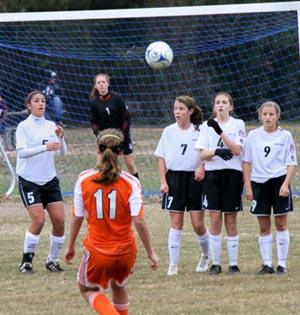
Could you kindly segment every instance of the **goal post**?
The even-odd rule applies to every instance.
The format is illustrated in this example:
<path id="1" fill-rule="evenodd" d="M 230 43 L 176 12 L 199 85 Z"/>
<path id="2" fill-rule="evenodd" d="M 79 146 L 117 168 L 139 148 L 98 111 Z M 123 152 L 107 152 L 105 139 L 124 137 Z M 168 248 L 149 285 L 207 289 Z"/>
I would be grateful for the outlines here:
<path id="1" fill-rule="evenodd" d="M 300 1 L 270 3 L 179 7 L 139 9 L 22 13 L 0 13 L 0 87 L 11 112 L 24 112 L 24 98 L 32 89 L 43 89 L 47 82 L 49 70 L 55 71 L 62 91 L 63 115 L 69 152 L 67 156 L 57 160 L 57 168 L 64 193 L 72 193 L 75 180 L 80 171 L 95 165 L 95 139 L 89 124 L 89 96 L 95 74 L 106 71 L 111 77 L 111 89 L 122 96 L 130 110 L 132 119 L 132 134 L 138 169 L 145 195 L 159 194 L 159 180 L 155 158 L 153 154 L 163 128 L 173 122 L 173 105 L 175 97 L 184 94 L 194 97 L 206 116 L 210 115 L 213 97 L 216 92 L 223 90 L 233 95 L 236 116 L 245 120 L 247 129 L 253 129 L 257 124 L 256 108 L 264 101 L 271 99 L 277 101 L 282 109 L 282 123 L 294 134 L 299 158 L 300 128 L 300 70 L 299 63 L 300 41 Z M 144 60 L 145 49 L 152 41 L 166 41 L 174 51 L 174 60 L 169 68 L 157 71 L 150 68 Z M 6 123 L 8 130 L 13 130 L 24 115 L 8 115 Z M 292 183 L 296 194 L 300 192 L 299 174 Z"/>

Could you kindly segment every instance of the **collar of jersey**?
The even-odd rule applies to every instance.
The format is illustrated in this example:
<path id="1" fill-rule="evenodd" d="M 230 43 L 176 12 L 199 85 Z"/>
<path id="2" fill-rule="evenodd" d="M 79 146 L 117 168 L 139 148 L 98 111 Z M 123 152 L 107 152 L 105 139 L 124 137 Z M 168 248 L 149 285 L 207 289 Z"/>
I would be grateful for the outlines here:
<path id="1" fill-rule="evenodd" d="M 36 123 L 43 123 L 45 121 L 45 117 L 44 116 L 40 117 L 37 117 L 31 114 L 30 114 L 29 118 Z"/>

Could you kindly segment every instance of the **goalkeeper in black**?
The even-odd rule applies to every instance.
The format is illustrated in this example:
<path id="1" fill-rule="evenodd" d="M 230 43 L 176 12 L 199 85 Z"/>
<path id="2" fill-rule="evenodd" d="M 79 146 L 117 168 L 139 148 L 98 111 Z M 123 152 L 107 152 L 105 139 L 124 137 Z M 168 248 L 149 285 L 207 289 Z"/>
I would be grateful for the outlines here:
<path id="1" fill-rule="evenodd" d="M 210 119 L 201 126 L 200 134 L 197 142 L 195 148 L 200 150 L 200 156 L 201 160 L 205 161 L 205 176 L 203 188 L 202 205 L 205 210 L 209 210 L 210 218 L 210 244 L 212 263 L 210 270 L 210 275 L 215 275 L 220 274 L 222 270 L 221 266 L 222 228 L 223 212 L 224 214 L 224 220 L 227 237 L 227 251 L 229 263 L 228 271 L 231 275 L 240 272 L 238 265 L 238 259 L 239 237 L 237 227 L 237 213 L 242 210 L 242 191 L 243 187 L 242 166 L 242 154 L 246 136 L 244 122 L 231 116 L 233 109 L 233 101 L 231 96 L 224 92 L 220 92 L 214 97 L 213 112 L 214 118 Z"/>
<path id="2" fill-rule="evenodd" d="M 138 177 L 137 169 L 134 161 L 133 146 L 130 135 L 130 115 L 127 107 L 121 97 L 109 91 L 110 76 L 104 73 L 99 73 L 94 78 L 94 84 L 90 96 L 91 101 L 90 112 L 90 121 L 93 132 L 97 137 L 99 131 L 106 129 L 112 128 L 120 130 L 124 134 L 123 151 L 124 157 L 129 173 L 137 177 Z"/>

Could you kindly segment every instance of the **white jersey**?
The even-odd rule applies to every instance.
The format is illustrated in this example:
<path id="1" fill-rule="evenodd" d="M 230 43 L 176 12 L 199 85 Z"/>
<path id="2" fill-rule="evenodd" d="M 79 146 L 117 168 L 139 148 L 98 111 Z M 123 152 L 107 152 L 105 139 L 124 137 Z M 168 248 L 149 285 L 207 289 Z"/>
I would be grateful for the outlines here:
<path id="1" fill-rule="evenodd" d="M 154 154 L 159 157 L 165 160 L 166 167 L 168 170 L 179 171 L 194 171 L 200 166 L 201 162 L 198 151 L 193 150 L 198 137 L 199 131 L 195 129 L 194 125 L 192 123 L 189 128 L 185 130 L 179 128 L 178 124 L 174 123 L 164 129 Z"/>
<path id="2" fill-rule="evenodd" d="M 42 185 L 48 182 L 56 176 L 56 172 L 54 162 L 55 151 L 47 151 L 46 144 L 52 142 L 59 142 L 63 145 L 61 151 L 63 154 L 66 150 L 65 142 L 57 137 L 55 132 L 56 126 L 54 122 L 46 120 L 44 117 L 37 117 L 30 115 L 25 121 L 20 122 L 16 130 L 16 150 L 17 154 L 16 173 L 23 178 L 39 185 Z M 27 150 L 27 155 L 23 152 Z"/>
<path id="3" fill-rule="evenodd" d="M 201 127 L 200 134 L 195 146 L 195 149 L 213 150 L 220 148 L 227 148 L 226 144 L 223 141 L 220 136 L 216 133 L 212 127 L 208 127 L 207 122 L 203 122 L 205 123 Z M 246 135 L 245 129 L 245 125 L 243 120 L 237 119 L 230 117 L 228 121 L 223 124 L 218 122 L 221 128 L 226 135 L 236 144 L 243 148 L 245 143 Z M 233 155 L 232 159 L 225 161 L 220 156 L 215 156 L 210 159 L 205 161 L 205 170 L 214 170 L 231 169 L 235 170 L 242 171 L 242 152 L 239 156 Z"/>
<path id="4" fill-rule="evenodd" d="M 266 132 L 263 126 L 249 132 L 249 134 L 246 140 L 245 150 L 243 160 L 251 164 L 251 180 L 259 183 L 263 183 L 272 178 L 275 178 L 287 174 L 287 166 L 292 165 L 297 165 L 297 159 L 294 141 L 290 132 L 284 129 L 279 128 L 274 132 Z"/>

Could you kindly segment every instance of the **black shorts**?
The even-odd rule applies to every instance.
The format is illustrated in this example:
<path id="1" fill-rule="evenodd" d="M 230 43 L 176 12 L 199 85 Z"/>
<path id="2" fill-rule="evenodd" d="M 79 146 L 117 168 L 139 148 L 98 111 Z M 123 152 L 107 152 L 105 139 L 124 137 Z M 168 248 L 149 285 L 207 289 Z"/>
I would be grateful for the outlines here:
<path id="1" fill-rule="evenodd" d="M 253 199 L 251 205 L 250 211 L 253 215 L 260 216 L 270 216 L 272 213 L 272 207 L 273 209 L 273 215 L 283 215 L 289 212 L 293 211 L 292 193 L 290 187 L 289 188 L 290 193 L 288 197 L 280 197 L 279 194 L 280 188 L 285 179 L 286 175 L 284 175 L 279 177 L 271 179 L 264 183 L 257 183 L 252 181 L 251 183 L 253 194 Z"/>
<path id="2" fill-rule="evenodd" d="M 28 181 L 23 178 L 19 176 L 19 190 L 21 198 L 25 207 L 27 208 L 33 205 L 42 203 L 44 208 L 46 208 L 48 204 L 60 201 L 64 201 L 63 200 L 59 184 L 59 180 L 56 176 L 50 181 L 43 185 L 39 185 L 32 182 Z"/>
<path id="3" fill-rule="evenodd" d="M 204 181 L 203 187 L 203 191 L 202 204 L 204 209 L 213 210 L 219 210 L 226 213 L 242 211 L 242 202 L 243 180 L 242 172 L 237 170 L 227 169 L 222 170 L 206 171 Z"/>
<path id="4" fill-rule="evenodd" d="M 166 178 L 169 188 L 169 193 L 163 195 L 162 205 L 162 209 L 170 211 L 185 211 L 185 208 L 187 211 L 192 210 L 202 210 L 201 196 L 202 194 L 202 181 L 196 181 L 194 178 L 195 175 L 194 172 L 182 171 L 171 171 L 169 170 L 166 174 Z"/>
<path id="5" fill-rule="evenodd" d="M 133 153 L 133 144 L 131 139 L 130 136 L 124 139 L 123 146 L 123 153 L 124 155 L 128 155 L 132 153 Z"/>

